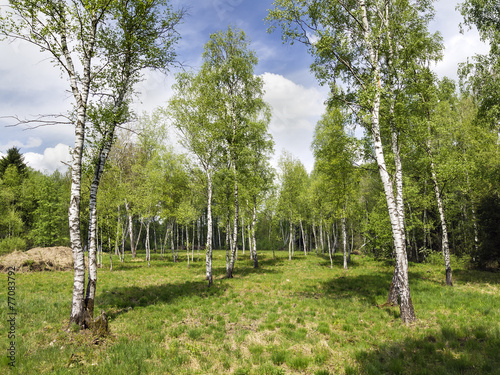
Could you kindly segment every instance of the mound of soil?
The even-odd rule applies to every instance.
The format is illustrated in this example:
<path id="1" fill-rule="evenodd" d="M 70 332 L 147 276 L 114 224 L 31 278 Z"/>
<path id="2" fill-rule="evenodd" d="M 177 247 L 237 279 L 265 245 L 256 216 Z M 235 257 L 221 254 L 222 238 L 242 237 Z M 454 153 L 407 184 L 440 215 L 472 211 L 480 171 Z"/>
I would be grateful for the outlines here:
<path id="1" fill-rule="evenodd" d="M 6 272 L 9 267 L 15 267 L 17 272 L 38 271 L 73 270 L 73 260 L 71 248 L 67 247 L 57 246 L 58 247 L 34 248 L 25 252 L 15 251 L 12 253 L 0 257 L 0 272 Z"/>

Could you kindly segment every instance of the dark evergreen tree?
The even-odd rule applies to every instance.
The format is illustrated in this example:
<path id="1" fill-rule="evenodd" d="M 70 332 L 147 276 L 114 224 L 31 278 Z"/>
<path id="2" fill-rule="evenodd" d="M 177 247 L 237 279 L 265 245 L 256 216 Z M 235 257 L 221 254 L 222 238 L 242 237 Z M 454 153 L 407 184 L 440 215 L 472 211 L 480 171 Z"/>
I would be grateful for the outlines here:
<path id="1" fill-rule="evenodd" d="M 18 174 L 23 177 L 27 176 L 26 175 L 27 167 L 24 161 L 24 156 L 20 152 L 19 148 L 13 147 L 7 151 L 7 155 L 0 159 L 0 178 L 3 176 L 7 168 L 11 165 L 15 165 L 17 169 Z"/>

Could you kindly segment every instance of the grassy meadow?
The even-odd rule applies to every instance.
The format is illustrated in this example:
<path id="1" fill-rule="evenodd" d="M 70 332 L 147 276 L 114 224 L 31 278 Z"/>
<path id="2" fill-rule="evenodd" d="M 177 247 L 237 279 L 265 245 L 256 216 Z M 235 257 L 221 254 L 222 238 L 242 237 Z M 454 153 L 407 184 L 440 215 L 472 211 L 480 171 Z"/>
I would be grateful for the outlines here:
<path id="1" fill-rule="evenodd" d="M 418 322 L 408 327 L 400 323 L 398 308 L 384 306 L 393 270 L 392 262 L 354 255 L 348 271 L 342 269 L 340 256 L 336 257 L 332 270 L 327 257 L 298 253 L 288 262 L 288 252 L 277 252 L 275 261 L 272 252 L 259 251 L 261 268 L 254 270 L 250 260 L 240 252 L 234 279 L 225 279 L 225 251 L 214 251 L 214 285 L 208 289 L 204 276 L 204 254 L 187 268 L 185 255 L 177 264 L 153 254 L 150 269 L 142 258 L 132 261 L 129 254 L 124 264 L 113 258 L 114 271 L 109 271 L 109 261 L 106 254 L 104 268 L 98 270 L 96 315 L 103 309 L 110 319 L 110 336 L 98 338 L 88 332 L 66 331 L 70 310 L 73 272 L 39 272 L 16 274 L 16 368 L 10 369 L 6 354 L 8 348 L 7 297 L 7 274 L 0 275 L 4 279 L 0 293 L 0 340 L 2 351 L 0 373 L 39 374 L 258 374 L 264 375 L 295 374 L 500 374 L 500 274 L 469 270 L 464 262 L 453 258 L 454 287 L 444 286 L 444 267 L 439 257 L 425 264 L 410 264 L 410 286 Z"/>

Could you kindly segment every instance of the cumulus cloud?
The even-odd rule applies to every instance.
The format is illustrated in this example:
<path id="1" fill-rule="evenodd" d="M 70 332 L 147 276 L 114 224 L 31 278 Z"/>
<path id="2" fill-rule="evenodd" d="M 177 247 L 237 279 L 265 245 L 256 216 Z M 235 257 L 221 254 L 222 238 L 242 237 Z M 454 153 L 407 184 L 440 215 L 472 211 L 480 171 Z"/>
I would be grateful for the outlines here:
<path id="1" fill-rule="evenodd" d="M 25 153 L 24 156 L 25 161 L 28 165 L 36 170 L 44 172 L 52 173 L 56 170 L 62 172 L 66 171 L 68 167 L 65 163 L 69 163 L 71 158 L 70 153 L 70 146 L 59 143 L 55 147 L 51 148 L 46 148 L 42 154 L 31 152 Z"/>
<path id="2" fill-rule="evenodd" d="M 261 76 L 264 81 L 264 86 L 265 92 L 264 100 L 271 105 L 273 116 L 271 124 L 271 129 L 277 132 L 285 131 L 289 132 L 298 129 L 313 130 L 317 121 L 325 109 L 324 103 L 328 95 L 318 87 L 313 87 L 307 88 L 292 81 L 280 75 L 271 73 L 265 73 Z"/>
<path id="3" fill-rule="evenodd" d="M 272 108 L 272 117 L 270 127 L 270 131 L 275 142 L 275 153 L 272 164 L 277 165 L 277 159 L 283 150 L 287 150 L 300 159 L 308 171 L 312 170 L 315 161 L 310 148 L 313 136 L 313 131 L 317 122 L 326 109 L 324 103 L 327 97 L 327 91 L 317 86 L 308 87 L 298 84 L 284 76 L 265 72 L 262 76 L 266 92 L 264 99 Z"/>

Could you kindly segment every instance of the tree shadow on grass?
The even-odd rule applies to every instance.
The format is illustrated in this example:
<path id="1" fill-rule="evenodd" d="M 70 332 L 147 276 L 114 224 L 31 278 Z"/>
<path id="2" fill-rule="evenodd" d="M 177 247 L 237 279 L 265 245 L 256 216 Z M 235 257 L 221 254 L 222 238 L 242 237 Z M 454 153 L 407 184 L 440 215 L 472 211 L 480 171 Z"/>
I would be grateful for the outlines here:
<path id="1" fill-rule="evenodd" d="M 355 297 L 366 301 L 369 305 L 376 306 L 387 298 L 392 276 L 389 272 L 385 274 L 376 274 L 352 276 L 350 275 L 342 276 L 326 281 L 321 284 L 321 289 L 326 297 L 330 299 L 347 299 Z"/>
<path id="2" fill-rule="evenodd" d="M 455 329 L 450 327 L 441 327 L 441 331 L 428 334 L 424 337 L 416 339 L 407 339 L 401 342 L 393 342 L 380 345 L 373 350 L 365 351 L 360 351 L 355 354 L 357 365 L 346 369 L 346 374 L 410 374 L 414 375 L 437 374 L 500 374 L 500 332 L 497 327 L 491 328 L 480 326 Z"/>
<path id="3" fill-rule="evenodd" d="M 340 269 L 338 268 L 343 269 L 343 254 L 336 253 L 332 258 L 333 268 Z M 330 259 L 328 254 L 320 254 L 317 256 L 319 260 L 320 258 L 320 263 L 318 265 L 322 267 L 326 267 L 330 268 L 331 264 Z M 360 263 L 356 260 L 354 256 L 351 256 L 351 260 L 348 264 L 348 269 L 352 268 L 356 268 L 359 267 Z M 315 253 L 314 256 L 316 256 Z"/>
<path id="4" fill-rule="evenodd" d="M 177 283 L 167 283 L 160 285 L 151 285 L 143 287 L 137 286 L 121 287 L 113 288 L 106 292 L 99 293 L 97 297 L 97 304 L 106 311 L 109 317 L 114 318 L 135 308 L 145 307 L 157 304 L 169 304 L 180 298 L 189 298 L 193 297 L 206 298 L 216 298 L 222 295 L 227 289 L 228 285 L 212 285 L 209 289 L 207 281 L 202 280 Z"/>
<path id="5" fill-rule="evenodd" d="M 464 270 L 462 269 L 453 270 L 453 278 L 457 281 L 463 283 L 481 283 L 500 284 L 500 272 L 482 271 L 484 270 L 468 269 Z"/>

